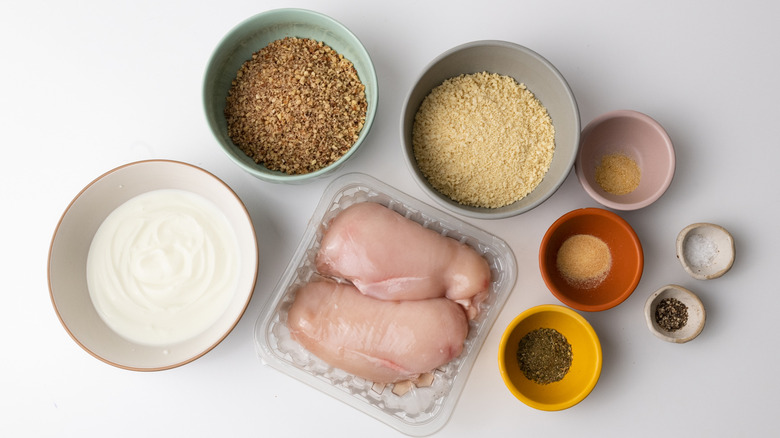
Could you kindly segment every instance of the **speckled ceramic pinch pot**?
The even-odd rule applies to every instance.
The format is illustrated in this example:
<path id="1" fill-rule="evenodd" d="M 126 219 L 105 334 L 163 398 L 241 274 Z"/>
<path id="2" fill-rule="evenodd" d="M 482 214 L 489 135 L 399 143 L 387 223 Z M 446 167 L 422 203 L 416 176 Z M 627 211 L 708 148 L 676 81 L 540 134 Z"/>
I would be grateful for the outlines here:
<path id="1" fill-rule="evenodd" d="M 453 48 L 439 55 L 425 67 L 407 96 L 402 110 L 400 127 L 402 150 L 409 169 L 417 183 L 429 197 L 446 209 L 465 216 L 482 219 L 498 219 L 510 217 L 529 211 L 542 203 L 555 193 L 565 180 L 573 167 L 580 139 L 580 115 L 575 97 L 564 77 L 550 62 L 537 53 L 525 47 L 510 42 L 486 40 L 469 42 Z M 528 88 L 547 110 L 555 130 L 555 150 L 550 167 L 540 184 L 526 196 L 508 205 L 496 208 L 477 207 L 461 204 L 438 191 L 426 178 L 418 166 L 415 158 L 412 137 L 414 120 L 420 106 L 427 95 L 446 80 L 461 75 L 482 72 L 493 73 L 511 77 Z"/>
<path id="2" fill-rule="evenodd" d="M 694 278 L 701 280 L 707 280 L 720 277 L 730 270 L 734 262 L 735 256 L 735 244 L 732 235 L 723 227 L 715 224 L 707 223 L 695 223 L 686 227 L 679 233 L 676 243 L 677 256 L 686 272 Z"/>
<path id="3" fill-rule="evenodd" d="M 661 287 L 649 296 L 645 303 L 644 312 L 647 325 L 650 331 L 657 337 L 665 341 L 673 343 L 685 343 L 690 341 L 697 337 L 702 331 L 704 327 L 706 318 L 706 314 L 704 306 L 700 299 L 692 291 L 677 285 L 672 284 Z M 677 330 L 671 331 L 665 329 L 656 321 L 656 310 L 661 301 L 668 298 L 673 298 L 678 300 L 686 306 L 687 310 L 687 323 L 681 328 Z"/>

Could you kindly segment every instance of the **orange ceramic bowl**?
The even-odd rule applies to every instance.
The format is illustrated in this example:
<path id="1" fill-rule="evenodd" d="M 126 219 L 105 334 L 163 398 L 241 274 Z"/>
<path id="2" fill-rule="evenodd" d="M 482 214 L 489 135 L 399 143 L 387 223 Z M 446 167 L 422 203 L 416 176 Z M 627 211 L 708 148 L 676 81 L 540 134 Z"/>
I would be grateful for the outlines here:
<path id="1" fill-rule="evenodd" d="M 602 311 L 615 307 L 629 297 L 638 285 L 643 272 L 644 260 L 641 242 L 634 230 L 626 221 L 616 214 L 607 210 L 598 208 L 584 208 L 571 211 L 562 216 L 551 225 L 542 240 L 539 253 L 540 270 L 544 281 L 553 295 L 563 303 L 575 309 L 585 311 Z M 603 281 L 593 288 L 578 287 L 570 283 L 557 268 L 558 252 L 564 242 L 570 237 L 579 234 L 593 235 L 606 243 L 610 250 L 612 261 L 610 269 Z"/>

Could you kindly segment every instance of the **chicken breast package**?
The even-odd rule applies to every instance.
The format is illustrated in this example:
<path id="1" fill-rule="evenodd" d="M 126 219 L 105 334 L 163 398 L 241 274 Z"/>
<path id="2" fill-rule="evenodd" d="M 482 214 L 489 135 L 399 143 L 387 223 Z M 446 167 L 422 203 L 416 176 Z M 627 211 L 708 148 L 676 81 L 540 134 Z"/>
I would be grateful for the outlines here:
<path id="1" fill-rule="evenodd" d="M 481 347 L 515 283 L 517 268 L 513 253 L 504 241 L 366 175 L 354 173 L 337 178 L 326 188 L 299 245 L 255 325 L 255 342 L 260 358 L 265 363 L 411 436 L 430 435 L 447 423 Z"/>

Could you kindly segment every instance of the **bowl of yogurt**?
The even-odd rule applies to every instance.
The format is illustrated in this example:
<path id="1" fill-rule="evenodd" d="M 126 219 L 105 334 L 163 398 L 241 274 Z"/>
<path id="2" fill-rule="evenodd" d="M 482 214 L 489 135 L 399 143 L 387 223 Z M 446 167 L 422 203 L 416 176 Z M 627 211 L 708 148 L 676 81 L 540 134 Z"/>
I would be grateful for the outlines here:
<path id="1" fill-rule="evenodd" d="M 129 370 L 152 371 L 173 368 L 190 362 L 209 352 L 230 333 L 242 316 L 252 296 L 257 276 L 258 250 L 254 227 L 244 204 L 231 188 L 211 173 L 187 163 L 165 160 L 148 160 L 123 165 L 105 173 L 86 186 L 67 207 L 55 229 L 49 252 L 48 275 L 50 294 L 55 311 L 67 332 L 88 353 L 109 364 Z"/>

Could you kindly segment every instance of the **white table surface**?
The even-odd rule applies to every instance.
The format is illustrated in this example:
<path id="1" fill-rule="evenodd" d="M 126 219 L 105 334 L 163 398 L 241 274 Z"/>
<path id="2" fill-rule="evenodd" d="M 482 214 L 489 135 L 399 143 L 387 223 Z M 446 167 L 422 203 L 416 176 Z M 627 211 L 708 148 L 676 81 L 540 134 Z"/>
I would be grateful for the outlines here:
<path id="1" fill-rule="evenodd" d="M 677 150 L 677 172 L 671 187 L 659 201 L 643 210 L 618 213 L 634 227 L 644 244 L 646 266 L 640 285 L 629 299 L 610 311 L 583 314 L 600 335 L 604 354 L 603 374 L 591 395 L 571 410 L 541 413 L 519 402 L 505 388 L 495 362 L 500 335 L 513 316 L 534 305 L 558 302 L 544 286 L 537 265 L 538 244 L 550 223 L 572 209 L 598 205 L 587 196 L 572 172 L 555 196 L 527 214 L 498 221 L 468 221 L 508 241 L 518 259 L 519 279 L 482 349 L 452 417 L 435 436 L 765 436 L 777 428 L 780 353 L 777 346 L 779 215 L 777 181 L 780 81 L 780 2 L 760 1 L 453 1 L 209 1 L 4 1 L 0 6 L 0 118 L 2 218 L 0 253 L 3 284 L 0 306 L 0 436 L 231 436 L 399 436 L 396 430 L 259 362 L 253 346 L 253 325 L 294 249 L 324 188 L 335 176 L 303 186 L 279 186 L 262 182 L 240 171 L 218 147 L 206 124 L 201 101 L 202 75 L 212 50 L 230 28 L 253 14 L 282 6 L 319 10 L 343 23 L 363 41 L 374 61 L 380 85 L 379 112 L 368 141 L 338 174 L 365 172 L 427 202 L 402 160 L 399 129 L 402 100 L 423 67 L 439 53 L 469 40 L 500 39 L 522 44 L 542 54 L 564 74 L 578 100 L 583 126 L 599 114 L 616 109 L 633 109 L 652 115 L 668 130 Z M 154 158 L 182 160 L 212 171 L 232 187 L 246 203 L 257 228 L 260 248 L 259 281 L 245 316 L 225 341 L 196 362 L 165 372 L 141 373 L 117 369 L 93 358 L 72 341 L 56 317 L 49 296 L 46 275 L 48 246 L 60 215 L 80 189 L 103 172 L 127 162 Z M 650 293 L 672 282 L 697 292 L 709 314 L 703 334 L 689 344 L 675 345 L 656 339 L 645 326 L 642 307 Z M 701 221 L 720 223 L 735 235 L 738 257 L 732 270 L 719 280 L 697 281 L 686 275 L 675 256 L 675 237 L 684 226 Z"/>

